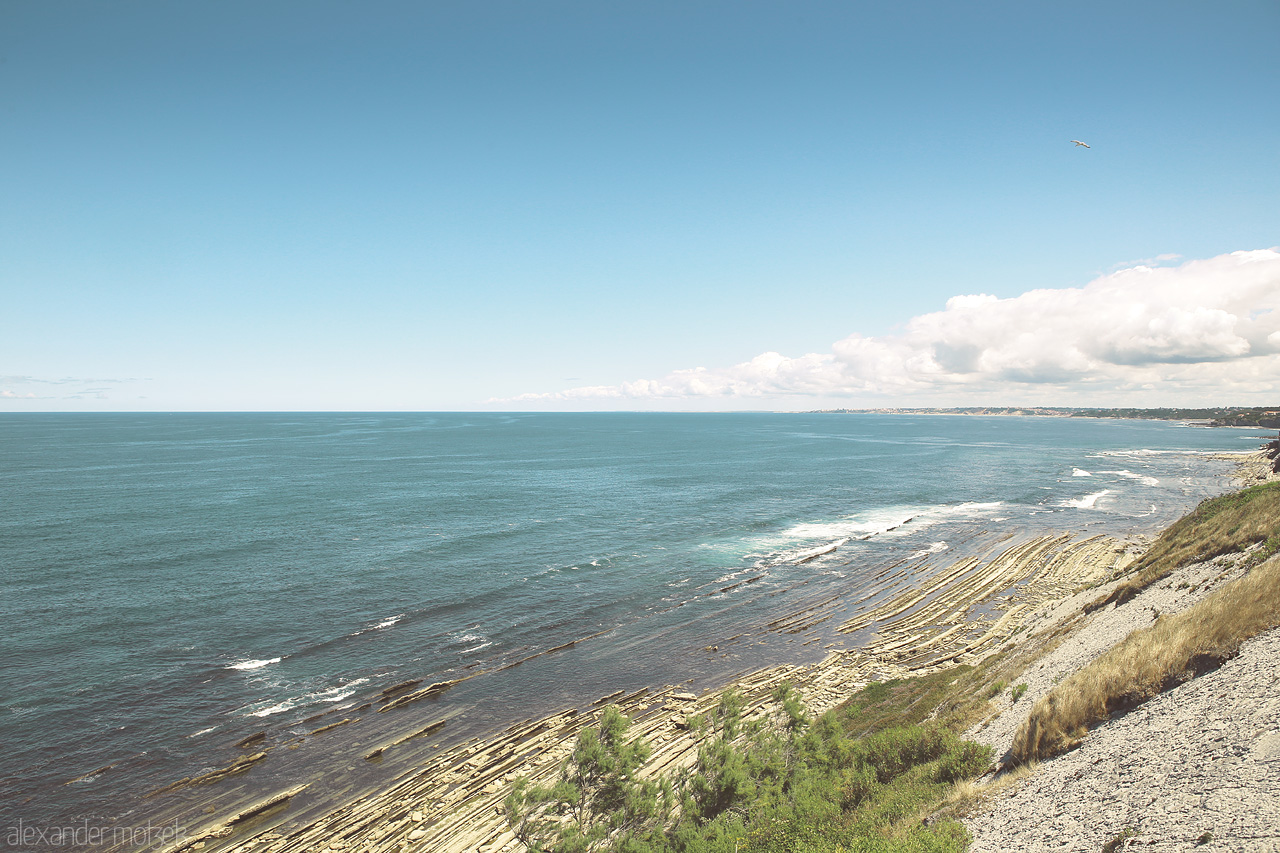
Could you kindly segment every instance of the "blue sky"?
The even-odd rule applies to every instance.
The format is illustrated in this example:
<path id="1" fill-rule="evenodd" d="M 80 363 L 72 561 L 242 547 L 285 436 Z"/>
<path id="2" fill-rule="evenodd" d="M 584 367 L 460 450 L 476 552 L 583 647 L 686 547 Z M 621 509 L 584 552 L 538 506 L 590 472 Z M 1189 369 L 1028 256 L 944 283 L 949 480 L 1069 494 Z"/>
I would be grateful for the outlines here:
<path id="1" fill-rule="evenodd" d="M 36 2 L 6 0 L 0 21 L 0 411 L 71 410 L 785 409 L 872 405 L 1280 403 L 1280 255 L 1256 252 L 1280 246 L 1280 6 L 1273 2 L 876 3 L 782 2 Z M 992 345 L 1045 325 L 1036 343 Z M 1057 291 L 1072 307 L 1026 295 Z"/>

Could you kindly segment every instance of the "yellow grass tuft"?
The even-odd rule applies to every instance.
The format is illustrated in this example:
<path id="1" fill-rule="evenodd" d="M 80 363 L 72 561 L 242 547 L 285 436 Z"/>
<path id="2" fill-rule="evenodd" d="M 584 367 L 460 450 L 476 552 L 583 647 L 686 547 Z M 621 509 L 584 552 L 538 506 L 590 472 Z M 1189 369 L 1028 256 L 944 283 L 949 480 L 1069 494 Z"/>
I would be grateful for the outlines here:
<path id="1" fill-rule="evenodd" d="M 1106 719 L 1114 711 L 1132 706 L 1196 674 L 1213 668 L 1236 654 L 1243 640 L 1280 625 L 1280 556 L 1274 556 L 1245 576 L 1228 584 L 1179 615 L 1161 618 L 1147 628 L 1136 631 L 1106 654 L 1068 678 L 1037 703 L 1017 733 L 1011 753 L 1016 764 L 1055 756 L 1080 742 L 1089 726 Z"/>

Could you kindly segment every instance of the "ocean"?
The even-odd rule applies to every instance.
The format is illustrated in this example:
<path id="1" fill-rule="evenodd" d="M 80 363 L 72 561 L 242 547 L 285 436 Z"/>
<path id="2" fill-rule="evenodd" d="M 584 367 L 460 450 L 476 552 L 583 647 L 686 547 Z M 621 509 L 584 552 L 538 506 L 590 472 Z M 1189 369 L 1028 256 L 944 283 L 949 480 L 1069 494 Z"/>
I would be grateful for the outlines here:
<path id="1" fill-rule="evenodd" d="M 120 820 L 198 802 L 192 794 L 142 795 L 234 760 L 236 741 L 262 731 L 268 742 L 296 744 L 235 783 L 245 791 L 304 776 L 327 779 L 332 800 L 373 785 L 428 750 L 622 690 L 679 682 L 710 686 L 769 663 L 818 659 L 825 644 L 800 645 L 767 630 L 771 618 L 833 591 L 853 596 L 872 572 L 892 561 L 915 560 L 923 572 L 998 536 L 1058 529 L 1131 537 L 1153 534 L 1205 497 L 1228 489 L 1230 464 L 1211 454 L 1255 449 L 1268 433 L 1157 422 L 1055 418 L 823 414 L 44 414 L 0 416 L 0 608 L 5 624 L 0 661 L 0 828 Z M 390 685 L 417 679 L 458 684 L 403 714 L 369 714 L 318 745 L 307 738 L 320 712 L 346 716 Z M 450 723 L 386 768 L 353 761 L 367 744 L 437 717 Z M 715 656 L 704 649 L 747 634 L 758 638 Z"/>

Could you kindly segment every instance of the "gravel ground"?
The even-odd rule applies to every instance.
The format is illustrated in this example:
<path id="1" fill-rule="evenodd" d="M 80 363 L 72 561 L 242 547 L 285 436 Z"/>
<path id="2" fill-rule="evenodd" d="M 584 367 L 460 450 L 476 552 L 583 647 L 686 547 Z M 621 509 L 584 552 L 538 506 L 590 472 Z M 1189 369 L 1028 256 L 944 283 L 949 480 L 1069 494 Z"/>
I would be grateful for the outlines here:
<path id="1" fill-rule="evenodd" d="M 1079 748 L 1040 765 L 1027 778 L 991 798 L 964 821 L 974 837 L 970 853 L 1005 851 L 1097 851 L 1120 838 L 1114 849 L 1280 851 L 1280 629 L 1247 640 L 1238 656 L 1216 670 L 1189 681 L 1094 729 Z M 1124 604 L 1097 611 L 1060 646 L 1033 664 L 1019 680 L 1026 685 L 1025 695 L 1014 704 L 1007 689 L 996 701 L 1000 713 L 971 730 L 967 736 L 993 746 L 998 757 L 1007 753 L 1017 729 L 1035 702 L 1061 680 L 1090 662 L 1133 631 L 1150 625 L 1158 615 L 1178 613 L 1240 574 L 1241 555 L 1231 555 L 1183 568 Z M 1048 631 L 1114 585 L 1086 591 L 1044 608 L 1030 633 Z"/>
<path id="2" fill-rule="evenodd" d="M 1280 631 L 1271 631 L 1244 643 L 1241 654 L 1218 669 L 1167 692 L 1092 731 L 1080 748 L 1040 765 L 1025 781 L 990 804 L 989 810 L 965 820 L 974 838 L 970 852 L 1099 850 L 1114 838 L 1129 836 L 1118 849 L 1181 850 L 1280 851 Z"/>
<path id="3" fill-rule="evenodd" d="M 1016 731 L 1034 704 L 1064 678 L 1085 666 L 1134 631 L 1150 626 L 1158 615 L 1174 615 L 1197 602 L 1224 583 L 1240 576 L 1241 554 L 1226 556 L 1185 567 L 1147 589 L 1120 607 L 1110 606 L 1093 614 L 1089 620 L 1055 650 L 1041 658 L 1024 672 L 1018 681 L 1027 685 L 1025 693 L 1015 704 L 1011 699 L 1009 688 L 993 702 L 1001 713 L 969 731 L 967 737 L 992 746 L 998 760 L 1002 760 L 1012 743 Z M 1051 629 L 1064 618 L 1081 610 L 1085 604 L 1111 591 L 1116 584 L 1084 591 L 1047 607 L 1033 617 L 1032 635 Z"/>

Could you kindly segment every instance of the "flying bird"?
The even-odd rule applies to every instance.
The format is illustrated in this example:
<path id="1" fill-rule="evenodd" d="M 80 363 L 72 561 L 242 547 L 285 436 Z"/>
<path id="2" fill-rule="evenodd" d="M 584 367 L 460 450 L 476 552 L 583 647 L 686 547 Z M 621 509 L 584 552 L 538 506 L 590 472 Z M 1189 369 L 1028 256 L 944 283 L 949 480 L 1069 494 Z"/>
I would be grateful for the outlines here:
<path id="1" fill-rule="evenodd" d="M 1073 139 L 1069 141 L 1073 142 L 1077 146 L 1081 146 L 1086 148 L 1090 148 L 1090 146 L 1082 141 Z"/>

